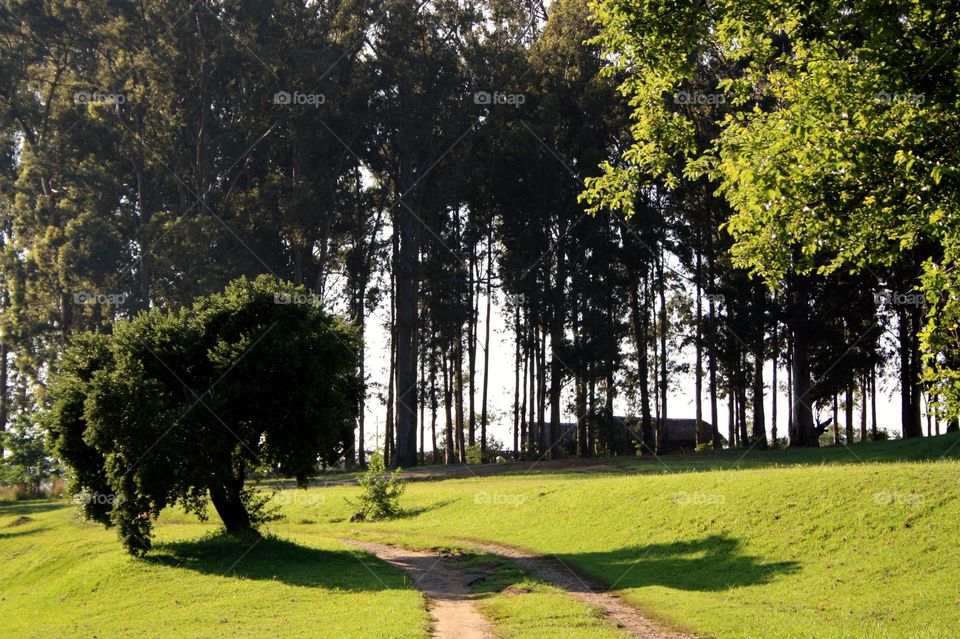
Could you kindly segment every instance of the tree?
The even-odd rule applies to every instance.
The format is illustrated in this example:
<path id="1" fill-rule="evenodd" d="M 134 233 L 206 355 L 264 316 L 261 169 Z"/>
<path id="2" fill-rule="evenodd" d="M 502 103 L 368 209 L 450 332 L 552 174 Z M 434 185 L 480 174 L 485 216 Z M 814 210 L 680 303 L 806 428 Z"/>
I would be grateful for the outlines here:
<path id="1" fill-rule="evenodd" d="M 19 483 L 28 484 L 34 493 L 38 492 L 42 482 L 52 476 L 57 468 L 45 445 L 43 430 L 35 424 L 27 414 L 21 413 L 5 432 L 0 433 L 0 439 L 7 454 L 0 462 L 0 481 L 11 483 Z"/>
<path id="2" fill-rule="evenodd" d="M 960 130 L 952 105 L 957 85 L 943 52 L 956 48 L 951 10 L 908 0 L 893 2 L 871 1 L 851 6 L 835 1 L 750 3 L 715 0 L 690 4 L 597 0 L 592 7 L 608 63 L 632 109 L 632 144 L 604 168 L 601 178 L 588 180 L 584 197 L 593 205 L 633 212 L 637 192 L 661 180 L 676 198 L 708 187 L 724 198 L 724 215 L 700 216 L 705 227 L 696 230 L 690 243 L 707 257 L 708 280 L 725 278 L 710 264 L 716 227 L 732 240 L 731 266 L 764 279 L 784 306 L 790 367 L 791 445 L 818 445 L 813 415 L 818 331 L 814 308 L 825 277 L 842 269 L 856 268 L 859 287 L 877 285 L 872 269 L 922 262 L 924 275 L 905 283 L 906 290 L 919 285 L 925 293 L 928 323 L 922 335 L 928 382 L 945 390 L 960 370 L 953 316 L 960 313 L 951 292 L 956 286 L 951 249 L 960 235 L 947 212 L 956 208 L 956 159 L 948 149 Z M 754 435 L 759 441 L 763 412 L 762 367 L 766 354 L 761 292 L 745 303 L 755 331 L 740 348 L 734 343 L 728 368 L 734 374 L 747 353 L 754 362 Z M 916 358 L 910 356 L 911 336 L 919 332 L 919 313 L 900 309 L 905 434 L 919 434 L 920 385 Z M 847 369 L 843 387 L 851 387 L 859 371 Z M 732 316 L 745 314 L 740 303 L 726 306 Z M 733 379 L 730 388 L 742 395 L 743 380 Z M 699 290 L 702 278 L 698 260 L 694 269 Z M 848 343 L 871 335 L 847 335 Z"/>
<path id="3" fill-rule="evenodd" d="M 262 502 L 244 483 L 252 469 L 270 470 L 305 481 L 317 472 L 318 464 L 336 463 L 350 439 L 362 385 L 357 376 L 358 341 L 353 328 L 327 313 L 301 288 L 262 276 L 253 281 L 242 278 L 230 283 L 222 293 L 199 298 L 190 308 L 174 312 L 151 310 L 116 325 L 112 336 L 78 336 L 66 350 L 52 384 L 47 423 L 57 452 L 75 472 L 73 490 L 112 498 L 89 500 L 84 512 L 98 522 L 116 526 L 123 543 L 130 553 L 141 554 L 149 549 L 152 522 L 164 507 L 177 503 L 204 517 L 208 498 L 230 533 L 250 531 L 263 519 Z"/>

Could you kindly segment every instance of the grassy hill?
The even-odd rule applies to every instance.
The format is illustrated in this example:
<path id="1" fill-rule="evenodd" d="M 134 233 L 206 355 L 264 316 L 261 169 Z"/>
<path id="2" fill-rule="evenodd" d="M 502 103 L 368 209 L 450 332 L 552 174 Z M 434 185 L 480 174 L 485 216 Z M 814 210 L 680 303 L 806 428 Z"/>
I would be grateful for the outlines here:
<path id="1" fill-rule="evenodd" d="M 214 535 L 214 524 L 203 525 L 172 512 L 158 529 L 158 549 L 142 561 L 128 557 L 119 545 L 114 532 L 76 521 L 74 508 L 65 502 L 0 502 L 0 636 L 11 638 L 80 637 L 156 637 L 303 637 L 307 636 L 350 637 L 378 636 L 409 639 L 422 637 L 427 618 L 420 596 L 396 571 L 328 538 L 283 530 L 283 539 L 233 540 Z"/>
<path id="2" fill-rule="evenodd" d="M 216 523 L 201 523 L 175 510 L 165 513 L 158 528 L 157 550 L 144 561 L 126 557 L 111 531 L 76 521 L 73 506 L 63 502 L 0 502 L 0 605 L 4 637 L 140 636 L 255 637 L 303 636 L 321 631 L 327 637 L 424 637 L 426 617 L 421 598 L 397 572 L 344 546 L 336 539 L 352 536 L 400 541 L 420 547 L 465 545 L 470 538 L 498 542 L 554 555 L 622 593 L 631 602 L 669 624 L 719 638 L 953 638 L 960 627 L 959 556 L 956 540 L 960 522 L 960 461 L 939 458 L 959 439 L 952 435 L 923 442 L 895 442 L 809 453 L 785 451 L 749 455 L 737 469 L 733 456 L 719 455 L 692 472 L 683 459 L 664 458 L 657 474 L 644 460 L 593 473 L 547 472 L 540 468 L 528 474 L 412 482 L 404 499 L 410 515 L 389 523 L 350 524 L 352 485 L 284 491 L 276 496 L 288 519 L 270 528 L 276 538 L 236 541 L 213 535 Z M 826 464 L 817 456 L 846 454 Z"/>
<path id="3" fill-rule="evenodd" d="M 303 527 L 348 530 L 359 535 L 398 537 L 410 543 L 448 545 L 462 539 L 491 540 L 552 554 L 622 592 L 630 601 L 670 624 L 715 637 L 753 639 L 757 637 L 954 637 L 960 625 L 960 595 L 956 588 L 960 557 L 956 538 L 960 525 L 960 462 L 939 457 L 958 451 L 956 435 L 914 442 L 893 442 L 811 451 L 753 452 L 739 462 L 748 468 L 731 469 L 735 451 L 716 456 L 697 473 L 683 470 L 684 459 L 664 458 L 660 474 L 651 474 L 650 462 L 630 463 L 618 474 L 537 474 L 413 483 L 406 494 L 412 516 L 388 524 L 352 525 L 344 522 L 350 513 L 343 500 L 351 488 L 323 488 L 324 504 L 291 513 L 291 522 L 310 520 Z M 888 460 L 926 458 L 932 461 L 897 462 Z"/>

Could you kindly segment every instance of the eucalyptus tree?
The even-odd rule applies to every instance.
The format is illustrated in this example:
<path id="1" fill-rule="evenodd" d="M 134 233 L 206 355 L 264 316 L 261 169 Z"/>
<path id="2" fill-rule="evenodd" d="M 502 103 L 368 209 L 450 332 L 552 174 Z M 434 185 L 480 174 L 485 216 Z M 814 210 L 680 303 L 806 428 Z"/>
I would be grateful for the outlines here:
<path id="1" fill-rule="evenodd" d="M 408 466 L 416 465 L 416 407 L 418 403 L 418 315 L 417 300 L 420 282 L 421 238 L 426 234 L 437 234 L 429 219 L 445 210 L 441 205 L 426 207 L 450 150 L 469 134 L 476 122 L 472 109 L 464 107 L 473 102 L 464 71 L 464 50 L 480 15 L 471 7 L 454 2 L 416 3 L 405 0 L 390 0 L 381 4 L 382 17 L 377 21 L 368 40 L 375 59 L 372 107 L 377 126 L 367 152 L 374 175 L 391 190 L 391 229 L 395 236 L 396 326 L 396 464 Z"/>

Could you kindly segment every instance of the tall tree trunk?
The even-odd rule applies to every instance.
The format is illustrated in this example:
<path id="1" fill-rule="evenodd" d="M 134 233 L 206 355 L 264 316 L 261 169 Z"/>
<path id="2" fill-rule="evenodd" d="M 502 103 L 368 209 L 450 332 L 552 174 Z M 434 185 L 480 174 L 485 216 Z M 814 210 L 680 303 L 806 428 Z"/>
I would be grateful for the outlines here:
<path id="1" fill-rule="evenodd" d="M 533 458 L 537 455 L 537 442 L 539 430 L 536 421 L 536 408 L 537 402 L 536 383 L 539 358 L 538 354 L 536 334 L 536 328 L 533 324 L 532 317 L 528 317 L 528 347 L 529 369 L 529 414 L 527 432 L 526 452 Z"/>
<path id="2" fill-rule="evenodd" d="M 420 423 L 419 444 L 419 451 L 418 460 L 421 465 L 425 463 L 425 434 L 426 412 L 426 394 L 424 391 L 419 398 L 419 419 Z M 419 380 L 426 380 L 425 371 L 425 358 L 420 358 L 420 367 Z"/>
<path id="3" fill-rule="evenodd" d="M 715 350 L 713 344 L 716 340 L 716 316 L 715 303 L 712 295 L 708 299 L 709 333 L 711 337 L 711 347 L 708 352 L 709 387 L 710 399 L 711 421 L 711 427 L 714 451 L 722 449 L 719 427 L 717 360 Z"/>
<path id="4" fill-rule="evenodd" d="M 453 421 L 452 411 L 453 391 L 453 381 L 451 373 L 452 361 L 452 353 L 449 358 L 444 354 L 442 361 L 444 392 L 445 420 L 445 452 L 444 463 L 449 464 L 453 463 L 455 454 L 454 448 Z"/>
<path id="5" fill-rule="evenodd" d="M 559 459 L 559 453 L 557 444 L 560 426 L 561 410 L 560 404 L 561 390 L 562 367 L 558 353 L 562 343 L 563 337 L 562 327 L 555 323 L 550 332 L 551 349 L 550 380 L 550 422 L 544 433 L 544 447 L 548 454 L 548 459 Z"/>
<path id="6" fill-rule="evenodd" d="M 391 312 L 390 355 L 388 381 L 388 396 L 386 413 L 385 434 L 383 449 L 384 463 L 388 466 L 392 465 L 394 454 L 394 429 L 396 386 L 396 361 L 397 341 L 395 291 L 395 278 L 391 274 Z"/>
<path id="7" fill-rule="evenodd" d="M 513 444 L 514 458 L 519 459 L 520 428 L 522 419 L 523 408 L 520 403 L 521 385 L 520 372 L 523 365 L 521 361 L 520 313 L 519 306 L 514 309 L 514 321 L 515 353 L 514 362 L 515 366 L 514 387 L 513 418 Z"/>
<path id="8" fill-rule="evenodd" d="M 921 399 L 923 392 L 923 384 L 921 380 L 922 366 L 919 341 L 919 336 L 921 329 L 921 319 L 922 311 L 920 307 L 914 305 L 910 310 L 911 320 L 911 329 L 910 334 L 912 346 L 911 351 L 912 360 L 911 373 L 913 380 L 913 387 L 911 395 L 911 436 L 922 436 Z"/>
<path id="9" fill-rule="evenodd" d="M 591 455 L 596 455 L 599 451 L 597 446 L 596 429 L 594 416 L 596 415 L 596 383 L 591 365 L 588 371 L 588 381 L 587 386 L 588 390 L 587 397 L 588 409 L 587 413 L 589 417 L 587 424 L 587 428 L 588 450 Z"/>
<path id="10" fill-rule="evenodd" d="M 640 389 L 641 429 L 640 434 L 642 453 L 648 454 L 654 451 L 655 441 L 651 413 L 649 385 L 648 347 L 649 315 L 646 298 L 642 311 L 639 299 L 639 282 L 634 282 L 630 287 L 629 297 L 631 321 L 634 331 L 634 341 L 636 350 L 638 371 L 638 381 Z"/>
<path id="11" fill-rule="evenodd" d="M 5 432 L 8 420 L 9 407 L 8 392 L 9 383 L 8 352 L 8 346 L 6 341 L 0 341 L 0 459 L 2 459 L 4 454 L 3 440 L 3 433 Z"/>
<path id="12" fill-rule="evenodd" d="M 488 231 L 486 278 L 486 294 L 485 327 L 483 369 L 483 380 L 481 406 L 481 417 L 480 421 L 481 435 L 480 439 L 481 447 L 481 459 L 486 462 L 487 446 L 487 434 L 489 370 L 490 335 L 492 296 L 492 231 Z"/>
<path id="13" fill-rule="evenodd" d="M 867 373 L 865 372 L 861 374 L 861 399 L 860 422 L 860 442 L 867 442 L 867 406 L 868 380 Z"/>
<path id="14" fill-rule="evenodd" d="M 621 447 L 620 429 L 614 423 L 614 405 L 615 391 L 613 367 L 608 365 L 605 383 L 605 411 L 604 420 L 609 442 L 608 452 L 617 455 L 623 454 Z"/>
<path id="15" fill-rule="evenodd" d="M 358 431 L 355 448 L 356 450 L 356 458 L 360 466 L 365 466 L 365 423 L 366 391 L 360 393 L 358 401 L 358 415 L 357 419 Z M 365 361 L 365 348 L 364 344 L 365 334 L 365 317 L 362 309 L 363 304 L 362 301 L 360 305 L 361 309 L 360 314 L 357 320 L 360 341 L 359 368 L 359 377 L 362 383 L 366 384 Z M 347 457 L 353 459 L 352 454 Z"/>
<path id="16" fill-rule="evenodd" d="M 702 305 L 702 255 L 698 238 L 696 250 L 695 275 L 695 297 L 695 315 L 694 319 L 695 327 L 695 413 L 696 426 L 695 439 L 697 445 L 703 444 L 702 438 L 704 434 L 702 396 L 704 372 L 703 368 Z"/>
<path id="17" fill-rule="evenodd" d="M 741 443 L 745 447 L 749 447 L 750 437 L 747 430 L 747 423 L 746 419 L 747 411 L 747 381 L 744 377 L 738 385 L 738 403 L 739 411 L 738 415 L 739 435 Z M 746 354 L 742 354 L 741 359 L 741 370 L 746 370 Z"/>
<path id="18" fill-rule="evenodd" d="M 731 448 L 736 447 L 737 443 L 736 416 L 737 413 L 736 398 L 732 379 L 729 383 L 727 391 L 728 401 L 728 443 Z"/>
<path id="19" fill-rule="evenodd" d="M 845 389 L 845 435 L 847 445 L 853 444 L 854 439 L 853 410 L 853 384 L 852 380 L 848 380 Z"/>
<path id="20" fill-rule="evenodd" d="M 876 370 L 875 366 L 870 369 L 871 420 L 871 430 L 874 442 L 878 439 L 878 430 L 876 404 L 876 395 L 877 391 L 876 386 Z"/>
<path id="21" fill-rule="evenodd" d="M 437 397 L 436 378 L 436 370 L 437 366 L 436 357 L 436 348 L 435 343 L 431 349 L 431 355 L 429 368 L 429 372 L 431 415 L 431 422 L 432 464 L 438 464 L 437 434 L 437 411 L 439 406 Z"/>
<path id="22" fill-rule="evenodd" d="M 772 368 L 771 391 L 772 400 L 771 409 L 771 444 L 773 448 L 778 448 L 778 378 L 779 356 L 778 323 L 775 318 L 771 325 L 772 337 L 771 347 L 772 351 Z M 774 308 L 776 308 L 776 296 L 774 299 Z"/>
<path id="23" fill-rule="evenodd" d="M 416 445 L 417 367 L 418 298 L 418 272 L 419 250 L 413 209 L 418 203 L 414 201 L 397 208 L 398 227 L 393 230 L 397 237 L 396 316 L 397 337 L 396 455 L 390 464 L 395 467 L 411 467 L 417 464 Z M 400 197 L 404 197 L 415 183 L 414 170 L 407 151 L 402 153 Z"/>
<path id="24" fill-rule="evenodd" d="M 550 347 L 551 353 L 550 376 L 550 425 L 545 435 L 544 447 L 548 453 L 549 459 L 559 459 L 558 440 L 560 427 L 561 409 L 560 403 L 561 397 L 561 388 L 564 371 L 564 367 L 559 354 L 563 345 L 566 316 L 566 303 L 555 303 L 550 311 Z M 565 256 L 562 248 L 558 248 L 555 252 L 557 260 L 554 285 L 556 294 L 560 300 L 565 300 L 566 277 Z"/>
<path id="25" fill-rule="evenodd" d="M 453 376 L 455 381 L 455 438 L 458 458 L 461 463 L 466 463 L 467 459 L 466 454 L 466 443 L 464 437 L 465 424 L 464 413 L 463 352 L 463 344 L 462 327 L 460 327 L 460 333 L 457 337 L 457 342 L 455 346 L 455 367 Z"/>
<path id="26" fill-rule="evenodd" d="M 752 435 L 753 443 L 758 449 L 763 450 L 768 448 L 766 437 L 764 406 L 764 390 L 763 369 L 764 363 L 761 344 L 754 358 L 753 393 L 753 412 Z M 762 336 L 760 339 L 762 345 Z"/>
<path id="27" fill-rule="evenodd" d="M 547 398 L 546 375 L 546 345 L 547 335 L 545 331 L 541 331 L 538 346 L 539 352 L 538 375 L 538 428 L 539 426 L 538 452 L 541 457 L 547 453 L 545 434 L 546 432 L 546 423 L 545 419 Z"/>
<path id="28" fill-rule="evenodd" d="M 917 357 L 913 327 L 913 313 L 901 305 L 898 314 L 900 365 L 902 434 L 904 438 L 923 436 L 919 418 L 919 370 L 917 366 Z"/>
<path id="29" fill-rule="evenodd" d="M 659 330 L 660 348 L 661 352 L 660 359 L 660 382 L 661 386 L 660 395 L 661 406 L 660 410 L 657 447 L 658 452 L 664 452 L 668 444 L 668 432 L 666 426 L 668 404 L 667 399 L 668 394 L 667 339 L 668 326 L 665 295 L 666 282 L 664 272 L 664 254 L 662 246 L 659 253 L 658 269 L 660 313 Z"/>
<path id="30" fill-rule="evenodd" d="M 839 424 L 838 396 L 836 392 L 833 395 L 832 428 L 834 445 L 840 444 Z"/>
<path id="31" fill-rule="evenodd" d="M 575 426 L 576 446 L 577 457 L 588 457 L 586 407 L 586 390 L 582 367 L 579 365 L 574 377 L 574 390 L 575 396 L 574 401 L 576 422 Z M 581 336 L 582 327 L 581 323 L 580 300 L 575 294 L 572 298 L 571 318 L 573 331 L 573 351 L 579 354 L 582 343 Z"/>
<path id="32" fill-rule="evenodd" d="M 477 307 L 479 287 L 477 274 L 476 242 L 471 240 L 469 264 L 468 288 L 469 292 L 468 297 L 470 309 L 468 316 L 468 351 L 467 349 L 469 371 L 468 380 L 468 444 L 473 447 L 476 442 L 476 361 L 478 311 Z"/>
<path id="33" fill-rule="evenodd" d="M 809 310 L 809 299 L 808 284 L 803 277 L 796 277 L 795 282 L 795 292 L 792 361 L 793 403 L 792 408 L 794 427 L 797 437 L 790 442 L 790 446 L 817 447 L 819 443 L 814 423 L 810 394 L 811 386 L 811 376 L 809 358 L 809 340 L 808 336 Z"/>
<path id="34" fill-rule="evenodd" d="M 786 356 L 787 390 L 787 406 L 788 410 L 787 415 L 787 423 L 788 445 L 797 439 L 797 435 L 795 429 L 793 419 L 793 378 L 792 374 L 793 364 L 793 358 L 792 354 L 793 348 L 793 343 L 792 339 L 788 339 Z"/>

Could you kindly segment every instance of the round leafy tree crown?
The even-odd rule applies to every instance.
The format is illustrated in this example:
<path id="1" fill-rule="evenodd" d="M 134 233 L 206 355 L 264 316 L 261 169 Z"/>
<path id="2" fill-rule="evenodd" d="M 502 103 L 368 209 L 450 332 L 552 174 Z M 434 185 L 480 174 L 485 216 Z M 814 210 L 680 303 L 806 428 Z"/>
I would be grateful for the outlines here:
<path id="1" fill-rule="evenodd" d="M 152 523 L 164 507 L 177 503 L 203 517 L 209 499 L 230 531 L 248 530 L 258 524 L 258 507 L 244 481 L 252 470 L 271 471 L 305 482 L 320 466 L 338 461 L 351 434 L 363 385 L 358 376 L 359 339 L 353 327 L 325 311 L 305 289 L 263 275 L 255 280 L 237 279 L 221 293 L 197 299 L 191 308 L 174 311 L 151 310 L 115 325 L 112 335 L 78 335 L 63 354 L 51 385 L 46 422 L 57 453 L 73 470 L 74 488 L 88 517 L 117 528 L 123 544 L 134 554 L 149 550 Z"/>

